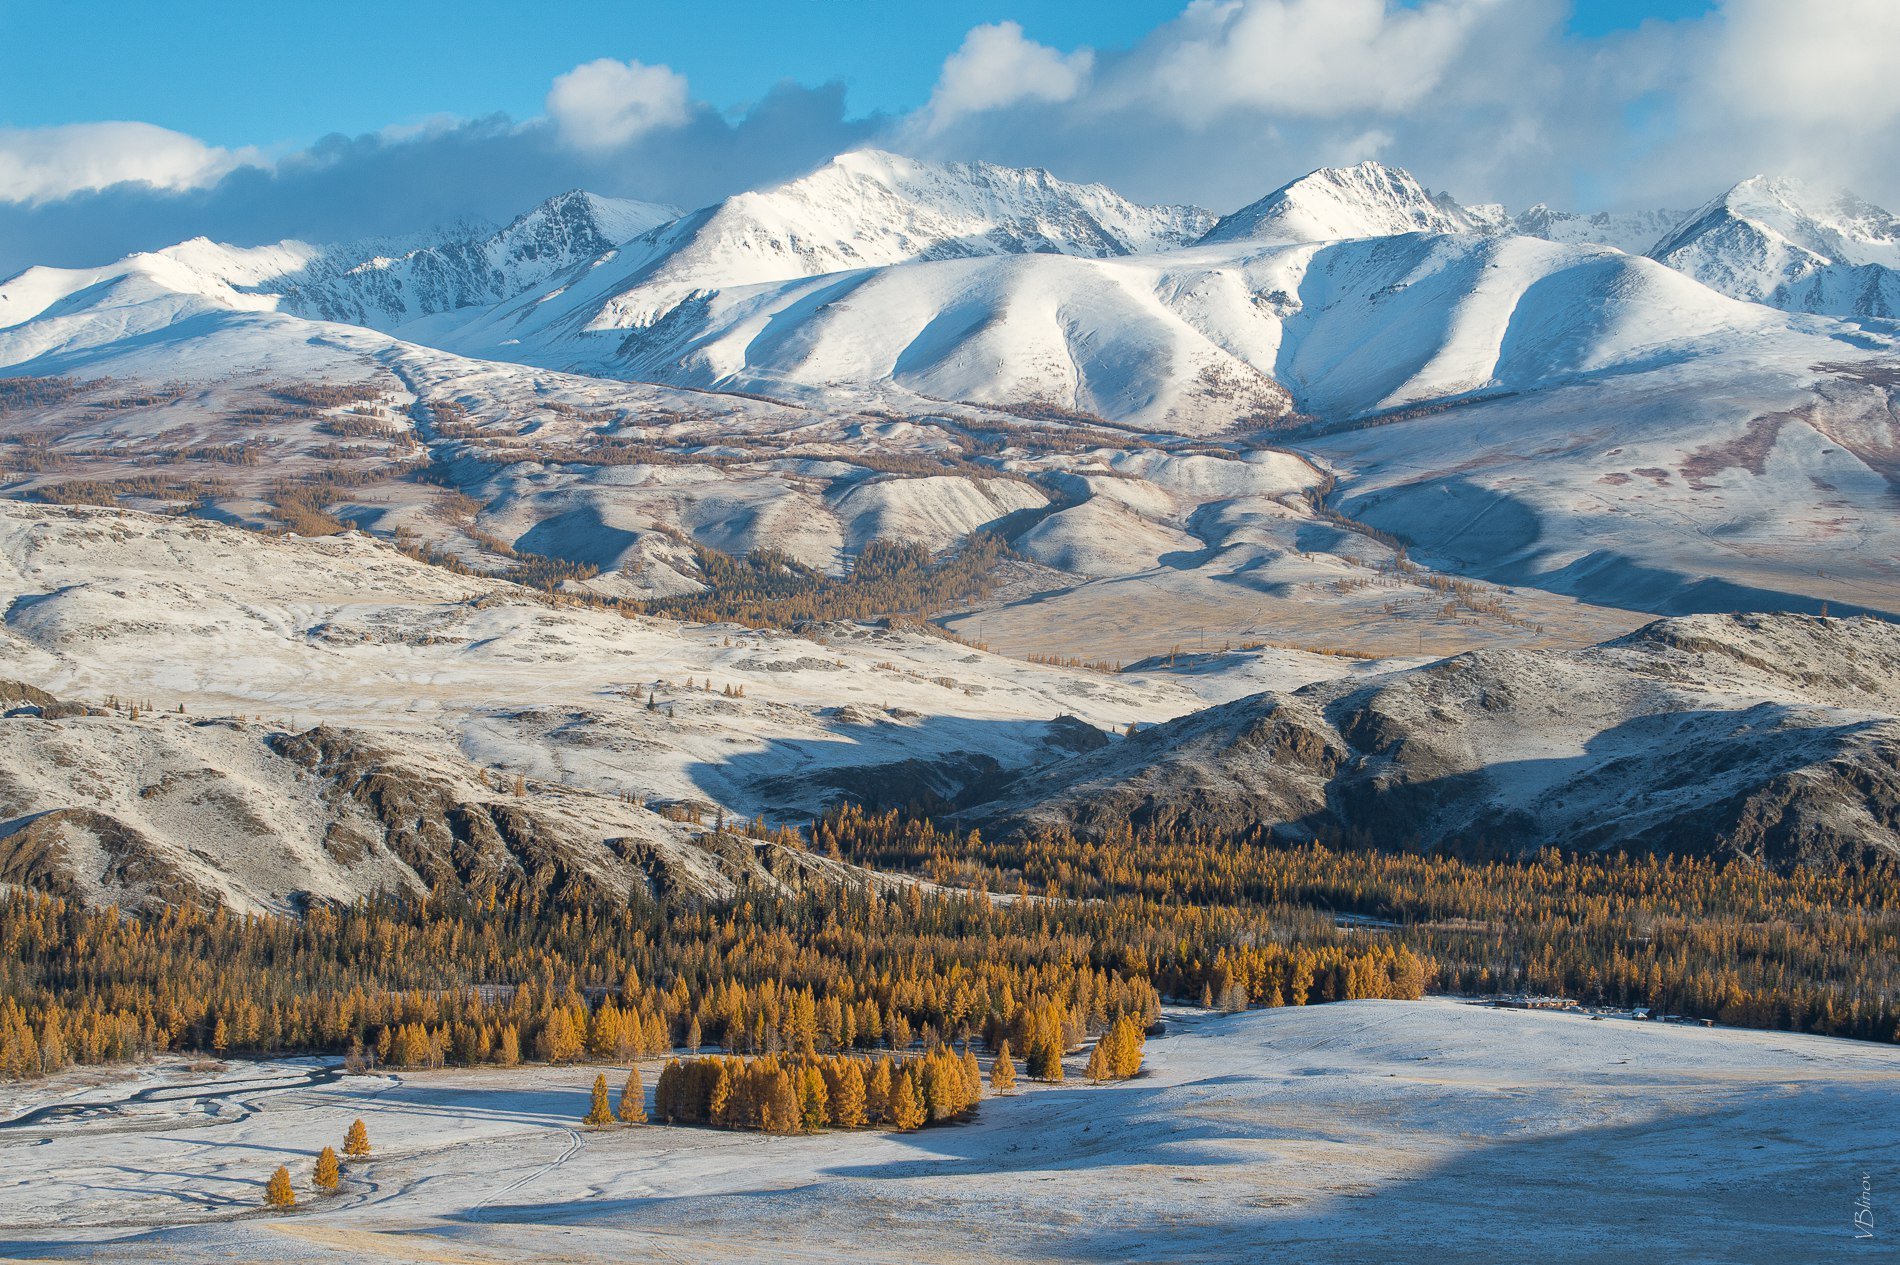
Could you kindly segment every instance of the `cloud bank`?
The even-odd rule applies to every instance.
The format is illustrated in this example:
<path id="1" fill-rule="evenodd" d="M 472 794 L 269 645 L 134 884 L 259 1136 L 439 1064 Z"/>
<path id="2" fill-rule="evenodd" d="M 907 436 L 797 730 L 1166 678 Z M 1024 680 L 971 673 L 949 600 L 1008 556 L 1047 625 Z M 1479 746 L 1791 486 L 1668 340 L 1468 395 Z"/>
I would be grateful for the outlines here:
<path id="1" fill-rule="evenodd" d="M 606 58 L 578 65 L 548 84 L 543 117 L 446 120 L 419 128 L 324 140 L 276 159 L 216 147 L 142 122 L 108 122 L 0 132 L 0 276 L 31 263 L 88 264 L 200 234 L 245 244 L 295 236 L 318 241 L 409 231 L 470 215 L 502 220 L 568 187 L 697 207 L 736 190 L 791 177 L 849 148 L 873 143 L 927 157 L 1044 166 L 1067 178 L 1104 182 L 1134 197 L 1231 209 L 1316 166 L 1374 157 L 1408 166 L 1425 182 L 1467 200 L 1577 207 L 1692 206 L 1761 170 L 1852 186 L 1877 201 L 1900 204 L 1900 164 L 1894 163 L 1900 84 L 1890 65 L 1900 45 L 1900 5 L 1887 0 L 1722 0 L 1708 15 L 1584 39 L 1569 32 L 1570 0 L 1193 0 L 1129 48 L 1051 48 L 1010 20 L 974 27 L 945 58 L 911 116 L 850 118 L 841 85 L 782 84 L 745 110 L 724 113 L 694 99 L 687 79 L 668 67 Z"/>

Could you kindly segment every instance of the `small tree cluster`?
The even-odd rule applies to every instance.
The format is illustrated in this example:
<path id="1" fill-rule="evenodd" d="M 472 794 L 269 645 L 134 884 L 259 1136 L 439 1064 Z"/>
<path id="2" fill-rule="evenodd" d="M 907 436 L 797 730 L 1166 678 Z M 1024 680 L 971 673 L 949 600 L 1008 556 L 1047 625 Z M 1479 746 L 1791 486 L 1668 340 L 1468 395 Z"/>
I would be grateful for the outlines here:
<path id="1" fill-rule="evenodd" d="M 336 1151 L 330 1145 L 324 1145 L 316 1158 L 311 1180 L 313 1188 L 323 1193 L 334 1193 L 340 1185 L 340 1165 Z M 290 1208 L 296 1205 L 296 1196 L 287 1167 L 280 1165 L 266 1182 L 265 1197 L 267 1205 L 277 1208 Z M 366 1127 L 360 1118 L 353 1121 L 346 1132 L 344 1143 L 344 1153 L 351 1158 L 365 1157 L 371 1153 Z"/>
<path id="2" fill-rule="evenodd" d="M 899 1060 L 886 1056 L 873 1061 L 844 1056 L 762 1057 L 748 1060 L 732 1056 L 670 1060 L 663 1069 L 656 1089 L 655 1112 L 660 1121 L 780 1133 L 813 1132 L 827 1127 L 854 1128 L 871 1126 L 910 1130 L 967 1112 L 982 1096 L 981 1078 L 974 1055 L 966 1049 L 962 1055 L 941 1046 L 921 1056 Z"/>
<path id="3" fill-rule="evenodd" d="M 1119 1015 L 1098 1040 L 1091 1054 L 1085 1074 L 1091 1081 L 1120 1080 L 1134 1076 L 1141 1068 L 1146 1033 L 1128 1015 Z"/>

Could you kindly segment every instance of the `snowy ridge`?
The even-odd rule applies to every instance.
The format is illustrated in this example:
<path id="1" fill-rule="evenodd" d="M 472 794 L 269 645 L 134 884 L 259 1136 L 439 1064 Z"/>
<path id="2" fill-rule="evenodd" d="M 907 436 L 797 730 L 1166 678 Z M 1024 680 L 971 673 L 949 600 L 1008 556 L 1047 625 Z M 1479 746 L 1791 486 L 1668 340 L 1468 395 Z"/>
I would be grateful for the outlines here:
<path id="1" fill-rule="evenodd" d="M 1566 244 L 1607 246 L 1632 254 L 1645 254 L 1664 237 L 1677 229 L 1685 219 L 1684 213 L 1670 210 L 1654 210 L 1631 212 L 1599 212 L 1583 214 L 1557 210 L 1542 202 L 1511 218 L 1508 227 L 1510 232 Z"/>
<path id="2" fill-rule="evenodd" d="M 814 398 L 848 384 L 907 396 L 995 403 L 1050 402 L 1153 429 L 1195 433 L 1274 421 L 1293 408 L 1325 417 L 1348 416 L 1479 390 L 1530 389 L 1549 381 L 1636 364 L 1697 340 L 1751 338 L 1773 329 L 1781 318 L 1725 298 L 1649 261 L 1600 248 L 1567 247 L 1521 237 L 1417 235 L 1280 247 L 1250 242 L 1106 260 L 1040 255 L 919 263 L 700 295 L 650 328 L 615 336 L 579 335 L 517 346 L 458 344 L 457 349 L 710 389 L 739 389 Z"/>
<path id="3" fill-rule="evenodd" d="M 922 260 L 1013 254 L 1062 254 L 1098 258 L 1181 246 L 1203 233 L 1213 216 L 1194 207 L 1141 207 L 1098 185 L 1071 185 L 1039 169 L 1021 170 L 980 163 L 936 165 L 868 149 L 841 155 L 811 174 L 769 189 L 736 195 L 631 242 L 591 278 L 564 295 L 539 296 L 518 306 L 510 321 L 542 326 L 556 320 L 576 329 L 614 330 L 649 326 L 688 297 L 701 292 Z"/>
<path id="4" fill-rule="evenodd" d="M 1445 196 L 1432 194 L 1404 169 L 1366 161 L 1350 167 L 1319 169 L 1222 218 L 1201 240 L 1205 243 L 1252 241 L 1276 243 L 1320 242 L 1417 232 L 1452 233 L 1479 231 L 1498 227 L 1499 213 L 1471 211 Z"/>
<path id="5" fill-rule="evenodd" d="M 281 290 L 284 310 L 315 318 L 388 329 L 423 316 L 497 303 L 543 283 L 594 258 L 678 215 L 672 207 L 571 191 L 546 201 L 492 234 L 429 245 L 395 257 L 373 256 L 345 267 L 320 270 L 309 281 L 287 276 L 270 288 Z M 355 251 L 343 246 L 333 256 L 347 259 Z"/>
<path id="6" fill-rule="evenodd" d="M 1098 831 L 1120 820 L 1161 825 L 1177 820 L 1265 826 L 1281 838 L 1528 854 L 1549 844 L 1578 850 L 1681 851 L 1744 856 L 1773 867 L 1862 863 L 1898 855 L 1900 628 L 1880 620 L 1737 614 L 1658 621 L 1616 641 L 1579 651 L 1485 650 L 1370 679 L 1318 683 L 1287 694 L 1265 693 L 1193 714 L 1023 777 L 1002 802 L 971 811 L 986 826 L 1061 823 Z"/>
<path id="7" fill-rule="evenodd" d="M 390 256 L 387 239 L 323 246 L 292 240 L 245 249 L 198 237 L 158 251 L 133 254 L 111 265 L 87 269 L 31 268 L 0 284 L 0 331 L 40 318 L 61 326 L 33 340 L 40 350 L 6 356 L 11 364 L 57 348 L 95 345 L 154 332 L 189 316 L 209 311 L 271 311 L 383 329 L 428 314 L 499 302 L 600 254 L 675 214 L 671 208 L 571 191 L 541 204 L 498 231 L 465 224 L 421 236 L 428 242 Z M 72 336 L 69 317 L 104 327 L 90 335 Z"/>
<path id="8" fill-rule="evenodd" d="M 1820 192 L 1793 180 L 1758 175 L 1737 185 L 1698 211 L 1650 251 L 1651 256 L 1722 293 L 1788 310 L 1845 317 L 1891 319 L 1900 314 L 1900 219 L 1847 191 Z"/>

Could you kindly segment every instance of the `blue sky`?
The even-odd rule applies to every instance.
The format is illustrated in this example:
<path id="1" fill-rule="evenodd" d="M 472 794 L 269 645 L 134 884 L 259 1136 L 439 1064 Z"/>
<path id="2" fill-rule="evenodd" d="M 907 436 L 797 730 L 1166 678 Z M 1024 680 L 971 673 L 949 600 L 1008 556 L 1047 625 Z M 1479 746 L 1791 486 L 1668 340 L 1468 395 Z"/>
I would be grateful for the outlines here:
<path id="1" fill-rule="evenodd" d="M 667 65 L 687 76 L 697 95 L 719 109 L 743 107 L 786 78 L 807 85 L 841 81 L 850 114 L 901 113 L 923 105 L 943 61 L 974 26 L 1014 19 L 1029 39 L 1058 48 L 1130 46 L 1180 11 L 1186 0 L 931 0 L 731 0 L 698 4 L 663 0 L 566 0 L 544 7 L 494 0 L 324 0 L 320 5 L 253 0 L 93 3 L 46 0 L 0 0 L 0 44 L 7 70 L 0 78 L 0 126 L 35 127 L 85 121 L 137 119 L 193 135 L 215 145 L 276 148 L 307 144 L 328 133 L 365 133 L 443 115 L 533 117 L 555 75 L 600 56 Z M 1707 11 L 1711 0 L 1576 0 L 1567 27 L 1584 38 L 1632 28 L 1647 19 L 1692 17 Z"/>
<path id="2" fill-rule="evenodd" d="M 1316 167 L 1378 159 L 1464 201 L 1584 209 L 1690 209 L 1760 171 L 1850 185 L 1877 201 L 1900 203 L 1900 0 L 842 0 L 573 0 L 536 7 L 513 0 L 144 1 L 0 0 L 0 276 L 32 263 L 89 265 L 200 234 L 239 244 L 400 234 L 471 216 L 500 222 L 567 188 L 693 207 L 804 174 L 843 150 L 872 145 L 934 161 L 987 160 L 1105 184 L 1134 199 L 1231 210 Z"/>

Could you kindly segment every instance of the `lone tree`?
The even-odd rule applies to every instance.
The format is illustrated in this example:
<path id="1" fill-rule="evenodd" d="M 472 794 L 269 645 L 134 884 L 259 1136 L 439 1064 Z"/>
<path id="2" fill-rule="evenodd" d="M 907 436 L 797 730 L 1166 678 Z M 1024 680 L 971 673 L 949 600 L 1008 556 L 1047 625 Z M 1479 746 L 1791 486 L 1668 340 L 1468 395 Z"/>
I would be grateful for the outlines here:
<path id="1" fill-rule="evenodd" d="M 371 1147 L 364 1122 L 358 1117 L 348 1128 L 344 1142 L 344 1154 L 351 1158 L 361 1158 L 371 1154 Z"/>
<path id="2" fill-rule="evenodd" d="M 1015 1068 L 1007 1040 L 1003 1040 L 998 1046 L 993 1062 L 990 1074 L 990 1088 L 993 1093 L 1007 1093 L 1013 1091 L 1016 1078 Z"/>
<path id="3" fill-rule="evenodd" d="M 645 1123 L 648 1117 L 644 1107 L 644 1088 L 638 1064 L 631 1066 L 621 1091 L 616 1113 L 619 1120 L 627 1124 Z"/>
<path id="4" fill-rule="evenodd" d="M 591 1126 L 600 1127 L 612 1123 L 613 1115 L 609 1106 L 609 1091 L 604 1073 L 598 1074 L 592 1090 L 590 1110 L 584 1118 L 584 1123 Z"/>
<path id="5" fill-rule="evenodd" d="M 265 1199 L 269 1206 L 277 1208 L 290 1208 L 295 1206 L 296 1198 L 287 1167 L 279 1165 L 266 1184 Z"/>
<path id="6" fill-rule="evenodd" d="M 313 1186 L 324 1191 L 333 1191 L 338 1187 L 340 1179 L 339 1164 L 335 1151 L 326 1145 L 317 1157 L 313 1179 Z"/>

